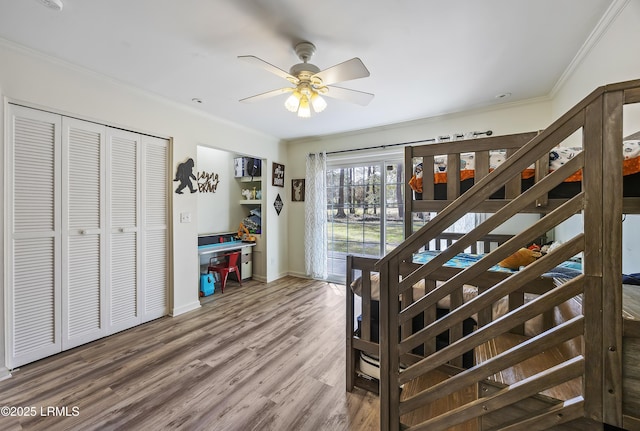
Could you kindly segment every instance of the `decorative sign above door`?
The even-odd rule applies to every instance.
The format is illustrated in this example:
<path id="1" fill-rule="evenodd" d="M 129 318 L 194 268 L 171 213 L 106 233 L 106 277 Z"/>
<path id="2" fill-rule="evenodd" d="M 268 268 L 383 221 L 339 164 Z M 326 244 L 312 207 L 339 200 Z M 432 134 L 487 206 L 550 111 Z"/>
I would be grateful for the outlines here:
<path id="1" fill-rule="evenodd" d="M 212 172 L 198 172 L 197 179 L 198 187 L 198 191 L 202 193 L 215 193 L 219 182 L 219 175 Z"/>

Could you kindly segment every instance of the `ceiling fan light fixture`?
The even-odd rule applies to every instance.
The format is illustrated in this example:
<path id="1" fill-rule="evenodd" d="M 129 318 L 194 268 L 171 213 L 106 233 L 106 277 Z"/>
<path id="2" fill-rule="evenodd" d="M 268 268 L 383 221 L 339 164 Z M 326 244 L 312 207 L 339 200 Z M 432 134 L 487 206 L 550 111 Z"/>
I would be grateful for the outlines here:
<path id="1" fill-rule="evenodd" d="M 369 72 L 360 59 L 356 57 L 322 70 L 315 65 L 308 62 L 315 51 L 315 46 L 309 42 L 301 42 L 295 46 L 296 53 L 302 62 L 292 66 L 288 72 L 273 65 L 253 55 L 238 56 L 238 58 L 261 67 L 274 74 L 287 80 L 292 86 L 273 90 L 239 100 L 243 102 L 254 102 L 285 93 L 289 94 L 284 103 L 286 109 L 303 118 L 309 118 L 313 112 L 320 113 L 326 109 L 327 103 L 323 96 L 325 95 L 365 106 L 370 102 L 374 95 L 369 93 L 334 86 L 329 94 L 329 88 L 331 84 L 370 76 Z"/>
<path id="2" fill-rule="evenodd" d="M 311 103 L 315 112 L 318 113 L 322 112 L 327 106 L 327 103 L 324 98 L 320 96 L 317 92 L 313 92 L 312 96 L 311 97 Z"/>
<path id="3" fill-rule="evenodd" d="M 309 99 L 305 96 L 301 96 L 299 108 L 297 112 L 298 117 L 305 118 L 310 118 L 311 114 L 311 108 L 309 103 Z"/>
<path id="4" fill-rule="evenodd" d="M 291 112 L 297 112 L 300 105 L 300 103 L 301 93 L 297 90 L 295 90 L 285 101 L 284 105 L 287 110 Z"/>

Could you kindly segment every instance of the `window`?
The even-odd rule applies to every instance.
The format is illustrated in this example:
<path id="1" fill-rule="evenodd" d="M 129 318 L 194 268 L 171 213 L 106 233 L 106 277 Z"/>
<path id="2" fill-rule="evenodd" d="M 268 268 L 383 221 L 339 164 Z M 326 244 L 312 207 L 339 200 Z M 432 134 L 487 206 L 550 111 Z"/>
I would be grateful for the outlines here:
<path id="1" fill-rule="evenodd" d="M 368 162 L 356 164 L 333 164 L 329 161 L 327 171 L 327 200 L 328 268 L 329 280 L 344 281 L 346 269 L 346 254 L 357 254 L 375 257 L 380 257 L 397 246 L 404 239 L 404 181 L 403 166 L 400 161 L 379 162 Z"/>

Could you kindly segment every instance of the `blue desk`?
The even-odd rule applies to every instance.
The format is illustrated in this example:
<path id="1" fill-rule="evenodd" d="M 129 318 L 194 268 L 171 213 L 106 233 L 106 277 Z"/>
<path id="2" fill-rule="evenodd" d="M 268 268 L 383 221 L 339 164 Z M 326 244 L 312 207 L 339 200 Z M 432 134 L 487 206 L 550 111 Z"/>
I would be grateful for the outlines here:
<path id="1" fill-rule="evenodd" d="M 220 243 L 198 246 L 198 254 L 200 258 L 200 265 L 206 265 L 211 257 L 231 251 L 241 251 L 242 253 L 239 264 L 241 275 L 243 280 L 252 277 L 252 248 L 257 244 L 253 242 L 231 241 L 229 242 Z M 202 262 L 203 255 L 207 258 L 207 262 Z"/>
<path id="2" fill-rule="evenodd" d="M 215 254 L 235 250 L 240 250 L 245 247 L 252 247 L 256 245 L 255 242 L 232 241 L 228 242 L 206 245 L 198 246 L 198 255 Z"/>

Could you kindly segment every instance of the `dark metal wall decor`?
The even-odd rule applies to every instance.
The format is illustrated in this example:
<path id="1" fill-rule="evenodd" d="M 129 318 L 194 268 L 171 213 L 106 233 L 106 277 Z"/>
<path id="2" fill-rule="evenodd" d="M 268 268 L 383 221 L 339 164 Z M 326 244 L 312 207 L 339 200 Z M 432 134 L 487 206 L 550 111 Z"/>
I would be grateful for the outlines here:
<path id="1" fill-rule="evenodd" d="M 219 179 L 219 175 L 212 172 L 204 172 L 198 172 L 197 179 L 198 191 L 202 193 L 215 193 L 218 185 L 220 181 Z"/>
<path id="2" fill-rule="evenodd" d="M 194 186 L 191 181 L 192 179 L 197 181 L 196 177 L 193 173 L 194 164 L 194 160 L 190 158 L 185 161 L 185 162 L 178 164 L 175 177 L 174 182 L 180 182 L 174 193 L 183 194 L 182 190 L 187 187 L 188 187 L 191 193 L 197 192 L 197 190 Z"/>
<path id="3" fill-rule="evenodd" d="M 284 187 L 284 180 L 285 166 L 281 164 L 276 163 L 272 163 L 272 184 L 273 186 Z"/>
<path id="4" fill-rule="evenodd" d="M 283 208 L 283 202 L 280 196 L 280 194 L 278 194 L 274 202 L 274 206 L 277 213 L 278 216 Z"/>

